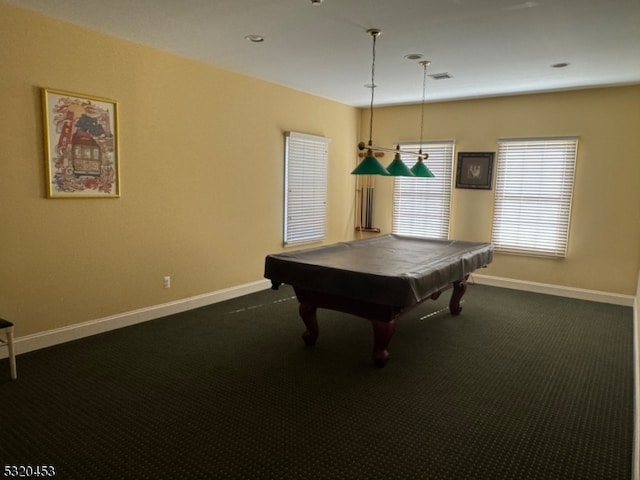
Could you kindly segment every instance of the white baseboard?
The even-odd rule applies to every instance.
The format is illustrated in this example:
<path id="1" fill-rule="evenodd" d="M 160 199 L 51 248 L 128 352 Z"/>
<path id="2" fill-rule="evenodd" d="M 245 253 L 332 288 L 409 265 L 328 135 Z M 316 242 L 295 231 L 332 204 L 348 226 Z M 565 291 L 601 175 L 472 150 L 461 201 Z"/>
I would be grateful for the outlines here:
<path id="1" fill-rule="evenodd" d="M 266 279 L 176 301 L 144 308 L 34 334 L 16 338 L 15 343 L 16 354 L 26 353 L 32 351 L 147 321 L 182 312 L 263 290 L 270 287 L 270 282 Z M 478 274 L 473 274 L 471 281 L 479 284 L 548 294 L 627 306 L 634 306 L 634 296 L 587 290 L 509 279 Z M 8 357 L 7 349 L 0 349 L 0 359 Z"/>
<path id="2" fill-rule="evenodd" d="M 634 406 L 634 430 L 633 453 L 632 476 L 632 480 L 640 480 L 640 396 L 640 359 L 638 343 L 639 327 L 639 315 L 638 310 L 640 307 L 640 295 L 639 293 L 634 306 L 634 397 L 635 401 Z"/>
<path id="3" fill-rule="evenodd" d="M 101 318 L 21 337 L 16 338 L 14 342 L 16 355 L 52 346 L 74 340 L 132 325 L 216 303 L 269 288 L 271 285 L 270 281 L 265 279 L 250 283 L 188 298 Z M 8 357 L 7 349 L 3 347 L 0 351 L 0 359 Z"/>
<path id="4" fill-rule="evenodd" d="M 640 307 L 640 274 L 639 274 L 636 297 L 634 307 L 634 394 L 634 438 L 633 443 L 632 480 L 640 480 L 640 350 L 639 346 L 640 338 L 640 315 L 639 311 Z"/>
<path id="5" fill-rule="evenodd" d="M 547 284 L 490 276 L 479 274 L 472 274 L 470 282 L 478 284 L 513 289 L 545 294 L 587 300 L 597 302 L 633 307 L 635 298 L 634 296 L 591 290 Z"/>

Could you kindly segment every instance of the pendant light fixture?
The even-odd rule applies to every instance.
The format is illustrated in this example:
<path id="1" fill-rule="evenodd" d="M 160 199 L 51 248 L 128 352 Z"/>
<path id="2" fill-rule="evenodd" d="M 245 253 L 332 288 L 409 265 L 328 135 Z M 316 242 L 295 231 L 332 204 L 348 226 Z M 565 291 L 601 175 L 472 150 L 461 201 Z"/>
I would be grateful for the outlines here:
<path id="1" fill-rule="evenodd" d="M 374 147 L 372 141 L 374 96 L 376 87 L 375 82 L 376 40 L 383 33 L 378 29 L 370 29 L 366 32 L 373 38 L 371 78 L 371 84 L 367 86 L 371 87 L 370 115 L 369 138 L 368 143 L 360 142 L 358 145 L 359 150 L 366 150 L 366 155 L 360 164 L 350 173 L 356 175 L 406 176 L 410 177 L 421 176 L 433 176 L 433 174 L 426 175 L 420 167 L 416 168 L 420 175 L 409 169 L 401 159 L 400 154 L 403 153 L 419 157 L 419 163 L 426 168 L 421 162 L 423 155 L 421 152 L 417 154 L 414 152 L 401 152 L 399 145 L 393 150 L 380 147 Z M 374 149 L 379 151 L 395 153 L 394 159 L 386 169 L 373 154 Z"/>
<path id="2" fill-rule="evenodd" d="M 386 168 L 390 175 L 395 176 L 405 176 L 414 177 L 416 176 L 406 165 L 402 160 L 400 154 L 400 149 L 399 144 L 396 148 L 396 152 L 393 160 Z"/>
<path id="3" fill-rule="evenodd" d="M 424 109 L 426 94 L 426 86 L 427 68 L 431 62 L 427 60 L 419 62 L 423 67 L 423 87 L 422 94 L 421 115 L 420 138 L 419 156 L 415 165 L 411 168 L 411 172 L 416 176 L 426 178 L 435 176 L 429 169 L 424 162 L 428 158 L 428 154 L 423 154 L 422 148 L 423 144 L 424 116 Z"/>
<path id="4" fill-rule="evenodd" d="M 376 39 L 383 33 L 378 29 L 370 29 L 366 31 L 373 38 L 372 64 L 371 73 L 371 82 L 370 86 L 371 90 L 370 113 L 369 140 L 367 146 L 366 156 L 363 160 L 351 173 L 355 175 L 383 175 L 388 176 L 390 174 L 373 154 L 372 147 L 373 116 L 374 92 L 376 87 L 375 82 Z M 365 146 L 363 142 L 359 142 L 359 149 L 364 150 Z"/>

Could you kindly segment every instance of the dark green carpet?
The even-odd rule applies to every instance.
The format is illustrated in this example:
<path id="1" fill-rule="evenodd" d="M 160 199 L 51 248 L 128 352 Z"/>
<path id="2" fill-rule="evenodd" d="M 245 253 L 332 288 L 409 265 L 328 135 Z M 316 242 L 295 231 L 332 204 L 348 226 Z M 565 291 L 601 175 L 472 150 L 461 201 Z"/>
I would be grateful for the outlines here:
<path id="1" fill-rule="evenodd" d="M 371 366 L 372 332 L 366 320 L 320 309 L 320 336 L 316 348 L 307 348 L 300 339 L 303 327 L 291 289 L 269 290 L 192 311 L 19 356 L 17 381 L 9 382 L 7 359 L 0 362 L 0 399 L 0 465 L 54 465 L 60 479 L 434 479 L 529 479 L 630 480 L 633 436 L 633 376 L 632 309 L 476 285 L 469 288 L 459 318 L 442 311 L 450 295 L 426 303 L 401 319 L 390 346 L 391 360 L 383 370 Z"/>

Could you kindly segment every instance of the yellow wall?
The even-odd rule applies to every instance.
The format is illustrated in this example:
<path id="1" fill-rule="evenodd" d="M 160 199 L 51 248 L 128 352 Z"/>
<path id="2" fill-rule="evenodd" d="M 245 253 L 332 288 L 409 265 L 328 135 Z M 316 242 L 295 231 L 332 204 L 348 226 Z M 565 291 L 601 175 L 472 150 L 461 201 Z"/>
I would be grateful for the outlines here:
<path id="1" fill-rule="evenodd" d="M 558 260 L 498 254 L 490 267 L 480 273 L 493 276 L 629 295 L 635 294 L 640 261 L 640 110 L 640 85 L 625 87 L 593 89 L 553 93 L 441 103 L 426 103 L 425 108 L 425 140 L 454 139 L 456 146 L 456 158 L 459 151 L 497 151 L 497 138 L 516 137 L 579 135 L 579 141 L 568 257 Z M 494 191 L 479 191 L 453 188 L 451 238 L 482 241 L 490 241 Z M 395 142 L 420 140 L 420 105 L 378 108 L 374 113 L 374 144 L 391 147 Z M 391 203 L 393 179 L 380 178 L 376 184 L 376 224 L 385 232 L 391 231 Z M 369 111 L 362 110 L 361 139 L 368 140 Z M 392 160 L 387 154 L 385 164 Z"/>
<path id="2" fill-rule="evenodd" d="M 353 236 L 354 177 L 348 175 L 354 164 L 360 113 L 356 109 L 83 29 L 0 3 L 0 105 L 0 159 L 3 168 L 0 177 L 0 315 L 15 321 L 18 337 L 240 285 L 262 279 L 265 255 L 282 249 L 282 231 L 284 131 L 291 130 L 331 137 L 328 184 L 330 189 L 327 244 Z M 40 87 L 47 87 L 115 99 L 119 103 L 121 199 L 46 199 Z M 163 289 L 164 275 L 172 276 L 172 289 Z"/>

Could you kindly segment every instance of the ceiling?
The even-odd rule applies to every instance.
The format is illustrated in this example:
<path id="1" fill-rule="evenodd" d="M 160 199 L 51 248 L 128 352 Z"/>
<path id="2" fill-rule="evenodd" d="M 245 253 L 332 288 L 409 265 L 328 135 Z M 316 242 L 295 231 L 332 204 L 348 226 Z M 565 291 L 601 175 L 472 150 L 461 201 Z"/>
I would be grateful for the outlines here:
<path id="1" fill-rule="evenodd" d="M 426 101 L 435 101 L 640 83 L 640 0 L 314 0 L 270 0 L 0 0 L 11 4 L 139 43 L 354 106 L 370 106 L 373 38 L 365 32 L 372 27 L 383 31 L 376 42 L 375 87 L 375 106 L 421 102 L 424 73 L 420 60 L 405 59 L 407 54 L 420 54 L 432 63 L 427 69 L 427 75 L 448 73 L 451 78 L 437 80 L 427 76 Z M 248 35 L 261 35 L 265 42 L 253 43 L 244 38 Z M 560 63 L 569 63 L 564 69 L 551 67 Z"/>

